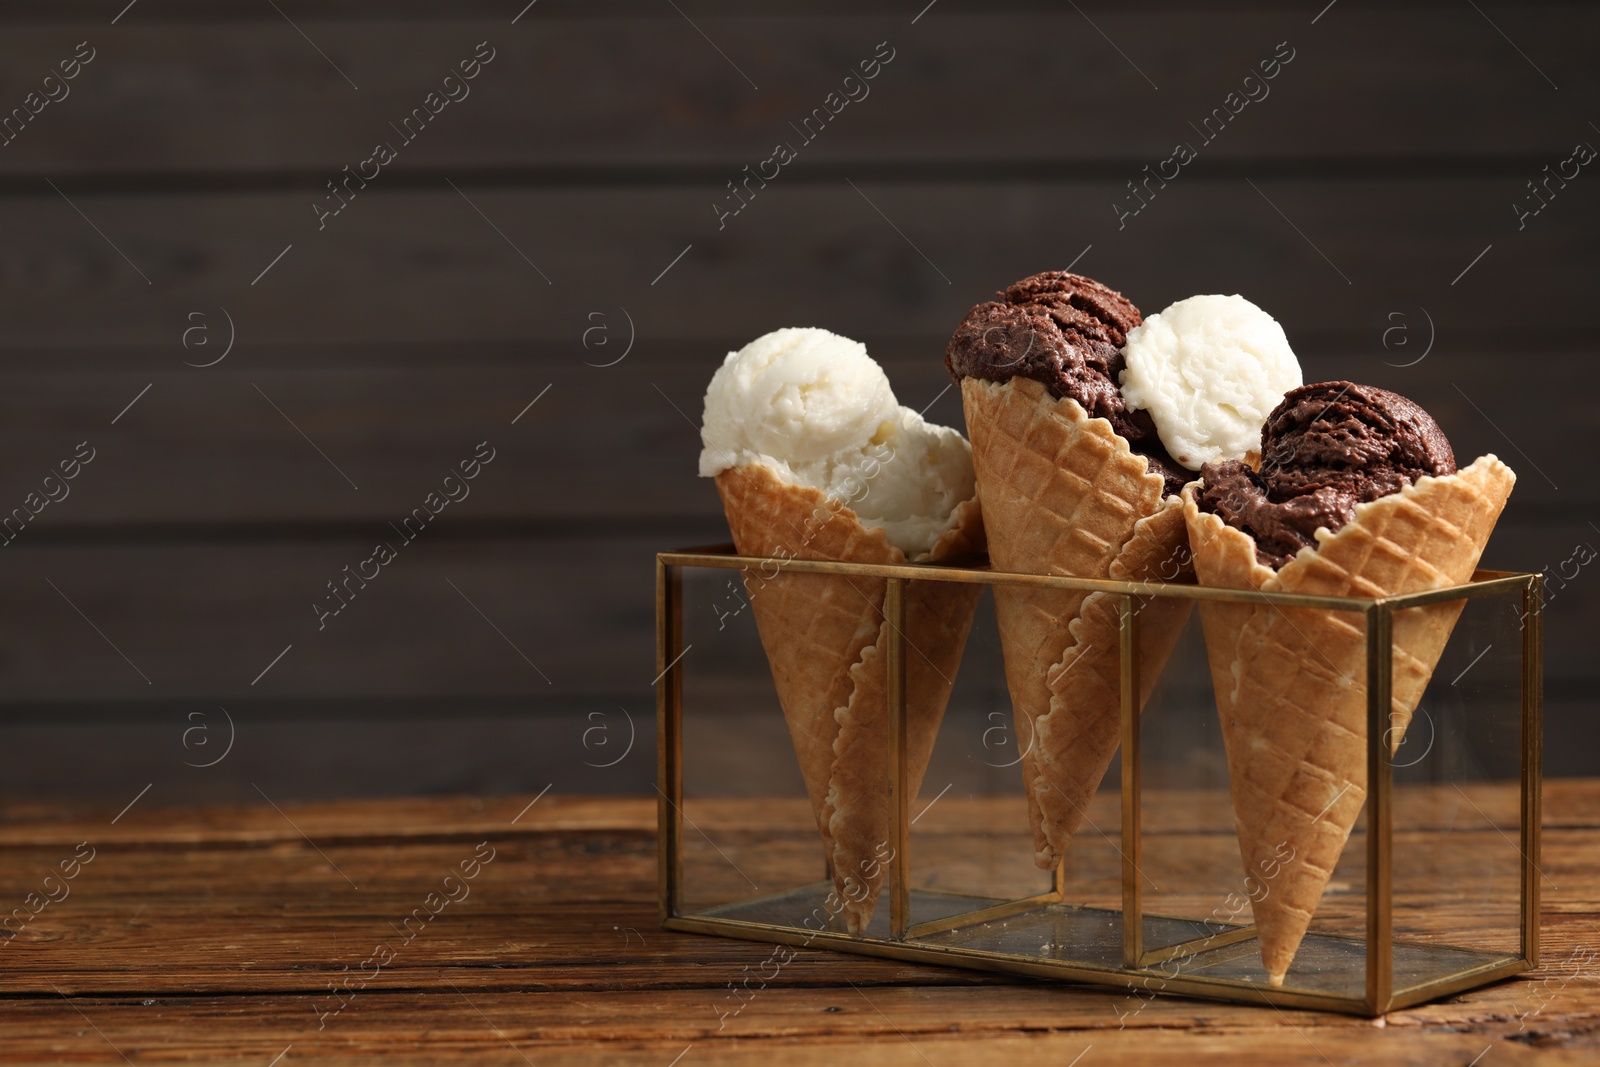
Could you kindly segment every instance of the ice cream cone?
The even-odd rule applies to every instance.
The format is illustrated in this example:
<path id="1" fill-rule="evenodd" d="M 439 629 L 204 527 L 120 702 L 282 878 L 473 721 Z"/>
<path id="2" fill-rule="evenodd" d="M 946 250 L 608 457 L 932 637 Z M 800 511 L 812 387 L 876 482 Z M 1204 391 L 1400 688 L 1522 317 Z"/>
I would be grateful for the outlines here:
<path id="1" fill-rule="evenodd" d="M 1022 377 L 999 383 L 969 377 L 962 380 L 963 401 L 992 564 L 996 570 L 1126 580 L 1171 580 L 1190 570 L 1180 499 L 1163 496 L 1163 482 L 1104 419 L 1090 418 L 1076 399 L 1054 399 L 1041 383 Z M 1120 734 L 1120 662 L 1118 599 L 1105 594 L 995 586 L 996 607 L 1039 868 L 1054 869 L 1073 836 L 1117 746 Z M 1186 601 L 1151 599 L 1138 617 L 1141 708 L 1188 616 Z"/>
<path id="2" fill-rule="evenodd" d="M 1200 608 L 1228 761 L 1238 838 L 1265 968 L 1271 984 L 1281 985 L 1366 799 L 1366 713 L 1365 627 L 1357 613 L 1216 602 Z M 1184 490 L 1184 510 L 1198 578 L 1202 585 L 1317 595 L 1382 598 L 1468 582 L 1516 478 L 1507 467 L 1491 454 L 1450 476 L 1422 477 L 1398 491 L 1356 506 L 1354 519 L 1335 532 L 1318 531 L 1318 545 L 1301 552 L 1275 572 L 1257 561 L 1255 539 L 1198 508 L 1193 486 Z M 1393 629 L 1393 677 L 1388 745 L 1397 747 L 1464 605 L 1454 602 L 1396 612 Z"/>
<path id="3" fill-rule="evenodd" d="M 890 856 L 890 802 L 885 657 L 890 634 L 883 610 L 886 581 L 852 576 L 785 573 L 779 564 L 745 573 L 746 587 L 850 932 L 859 935 L 870 921 Z M 851 509 L 814 488 L 787 483 L 759 462 L 728 468 L 715 477 L 736 547 L 742 555 L 878 563 L 906 563 L 906 554 L 890 543 L 882 527 L 865 527 Z M 981 586 L 914 580 L 907 585 L 906 667 L 909 794 L 914 797 L 926 767 L 961 657 Z M 932 550 L 912 562 L 965 559 L 983 552 L 983 527 L 976 499 L 958 505 Z"/>

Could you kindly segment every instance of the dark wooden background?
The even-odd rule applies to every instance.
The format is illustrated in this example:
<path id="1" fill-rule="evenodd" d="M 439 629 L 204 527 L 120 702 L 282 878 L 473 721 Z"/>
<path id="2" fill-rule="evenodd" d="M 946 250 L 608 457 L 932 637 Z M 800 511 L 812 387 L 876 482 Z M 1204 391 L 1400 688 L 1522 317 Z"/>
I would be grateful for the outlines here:
<path id="1" fill-rule="evenodd" d="M 96 57 L 0 154 L 0 513 L 18 505 L 83 440 L 96 460 L 0 554 L 0 791 L 9 801 L 129 798 L 150 783 L 149 804 L 396 793 L 651 790 L 652 552 L 726 537 L 714 489 L 695 475 L 700 394 L 723 353 L 779 325 L 820 325 L 867 341 L 906 402 L 955 423 L 961 408 L 939 365 L 945 339 L 969 306 L 1020 275 L 1075 263 L 1151 312 L 1194 292 L 1241 292 L 1281 319 L 1311 380 L 1343 376 L 1404 391 L 1435 413 L 1464 460 L 1492 449 L 1521 475 L 1486 562 L 1554 573 L 1581 543 L 1600 545 L 1594 466 L 1600 177 L 1588 166 L 1519 230 L 1512 204 L 1581 142 L 1600 145 L 1595 48 L 1600 14 L 1582 5 L 1304 3 L 1084 5 L 937 3 L 579 3 L 465 0 L 454 4 L 73 0 L 0 10 L 0 108 L 10 110 L 84 40 Z M 1586 566 L 1551 599 L 1547 630 L 1548 770 L 1571 775 L 1600 768 L 1592 618 L 1600 577 Z M 483 40 L 496 51 L 464 101 L 450 105 L 320 233 L 311 205 Z M 320 633 L 311 604 L 486 439 L 496 460 Z M 748 207 L 719 230 L 711 204 L 885 40 L 896 58 Z M 1119 229 L 1110 204 L 1178 142 L 1284 40 L 1296 58 L 1140 213 Z M 640 725 L 635 748 L 613 768 L 589 768 L 585 732 L 626 712 Z"/>

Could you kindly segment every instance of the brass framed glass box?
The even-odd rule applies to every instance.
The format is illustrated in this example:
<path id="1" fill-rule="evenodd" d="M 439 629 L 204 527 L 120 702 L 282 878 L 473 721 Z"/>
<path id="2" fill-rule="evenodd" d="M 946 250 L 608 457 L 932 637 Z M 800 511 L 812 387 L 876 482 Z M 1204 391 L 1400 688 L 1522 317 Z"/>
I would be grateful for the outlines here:
<path id="1" fill-rule="evenodd" d="M 656 564 L 661 916 L 669 929 L 1108 986 L 1130 993 L 1122 1017 L 1156 992 L 1375 1016 L 1498 980 L 1538 965 L 1541 648 L 1539 575 L 1480 570 L 1463 586 L 1383 599 L 1340 598 L 1000 573 L 983 566 L 884 565 L 742 557 L 723 546 L 658 554 Z M 1245 604 L 1346 613 L 1365 633 L 1366 793 L 1363 808 L 1282 985 L 1268 984 L 1250 904 L 1270 889 L 1271 871 L 1245 872 L 1241 862 L 1199 616 L 1192 615 L 1141 710 L 1140 614 L 1150 603 L 1177 600 L 1193 605 Z M 909 756 L 907 659 L 916 657 L 913 582 L 1102 592 L 1116 599 L 1119 624 L 1121 747 L 1062 862 L 1038 871 L 1018 767 L 1032 744 L 1012 716 L 991 604 L 982 601 L 925 774 Z M 889 827 L 877 854 L 886 871 L 876 909 L 862 934 L 850 934 L 784 722 L 741 574 L 780 572 L 799 581 L 848 579 L 876 601 L 887 624 L 884 654 L 855 669 L 883 671 L 888 741 L 881 772 Z M 1460 617 L 1404 737 L 1397 742 L 1391 702 L 1396 619 L 1445 603 L 1460 606 Z M 777 950 L 768 962 L 779 970 L 792 955 Z"/>

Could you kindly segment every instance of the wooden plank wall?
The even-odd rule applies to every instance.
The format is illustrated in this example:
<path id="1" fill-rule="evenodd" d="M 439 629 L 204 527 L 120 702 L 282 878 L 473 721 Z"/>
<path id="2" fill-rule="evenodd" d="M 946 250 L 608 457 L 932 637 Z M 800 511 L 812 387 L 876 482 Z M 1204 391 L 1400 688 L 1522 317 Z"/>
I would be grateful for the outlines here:
<path id="1" fill-rule="evenodd" d="M 976 2 L 582 5 L 563 1 L 227 4 L 69 0 L 0 11 L 0 109 L 20 108 L 0 158 L 0 513 L 27 500 L 84 442 L 94 457 L 0 552 L 0 741 L 15 759 L 0 791 L 13 800 L 128 797 L 152 782 L 151 802 L 452 791 L 651 790 L 652 552 L 725 537 L 715 491 L 695 474 L 700 393 L 723 353 L 778 325 L 817 324 L 866 340 L 905 400 L 950 423 L 961 415 L 938 360 L 967 307 L 1018 276 L 1075 263 L 1153 311 L 1193 292 L 1242 292 L 1282 320 L 1311 379 L 1348 377 L 1399 389 L 1434 411 L 1464 458 L 1495 450 L 1522 475 L 1487 563 L 1557 572 L 1581 543 L 1600 544 L 1600 491 L 1586 481 L 1597 422 L 1594 326 L 1600 179 L 1588 171 L 1529 190 L 1599 137 L 1592 52 L 1600 14 L 1579 5 L 1320 3 L 1081 5 Z M 1592 617 L 1600 579 L 1585 567 L 1552 598 L 1547 631 L 1550 771 L 1594 772 Z M 313 605 L 432 491 L 483 442 L 494 457 L 453 503 L 322 628 Z M 637 751 L 604 772 L 582 767 L 584 730 L 621 707 L 641 723 Z M 876 53 L 877 75 L 808 142 L 794 128 Z M 734 216 L 728 188 L 782 140 L 798 154 Z M 327 190 L 382 142 L 395 157 L 335 199 Z M 1129 191 L 1181 141 L 1199 149 L 1173 179 Z M 435 90 L 459 94 L 407 140 L 394 128 Z M 226 740 L 225 707 L 238 751 L 201 770 L 196 725 Z M 1217 108 L 1229 118 L 1208 140 L 1198 129 Z M 444 82 L 477 55 L 474 79 Z"/>

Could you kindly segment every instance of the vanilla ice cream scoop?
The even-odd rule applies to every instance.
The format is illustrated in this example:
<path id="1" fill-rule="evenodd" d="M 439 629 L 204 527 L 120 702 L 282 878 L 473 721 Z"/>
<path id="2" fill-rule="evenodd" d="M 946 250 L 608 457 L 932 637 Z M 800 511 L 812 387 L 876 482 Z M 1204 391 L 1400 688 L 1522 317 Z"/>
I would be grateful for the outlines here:
<path id="1" fill-rule="evenodd" d="M 975 495 L 970 446 L 959 431 L 926 423 L 916 411 L 898 404 L 884 372 L 860 343 L 817 328 L 787 328 L 768 333 L 728 356 L 713 377 L 705 397 L 699 474 L 707 478 L 744 465 L 765 464 L 787 483 L 814 488 L 850 507 L 865 526 L 882 526 L 890 542 L 911 557 L 929 551 L 949 525 L 954 508 Z"/>
<path id="2" fill-rule="evenodd" d="M 1281 326 L 1274 318 L 1241 296 L 1199 295 L 1174 303 L 1129 332 L 1123 352 L 1127 364 L 1119 380 L 1127 407 L 1148 411 L 1167 450 L 1182 467 L 1198 471 L 1203 464 L 1242 459 L 1259 450 L 1262 424 L 1288 391 L 1302 384 L 1301 370 Z"/>
<path id="3" fill-rule="evenodd" d="M 786 328 L 767 333 L 727 356 L 713 377 L 705 397 L 700 475 L 710 477 L 725 469 L 769 457 L 791 465 L 818 461 L 842 450 L 860 447 L 899 412 L 887 376 L 859 342 L 816 328 Z"/>

